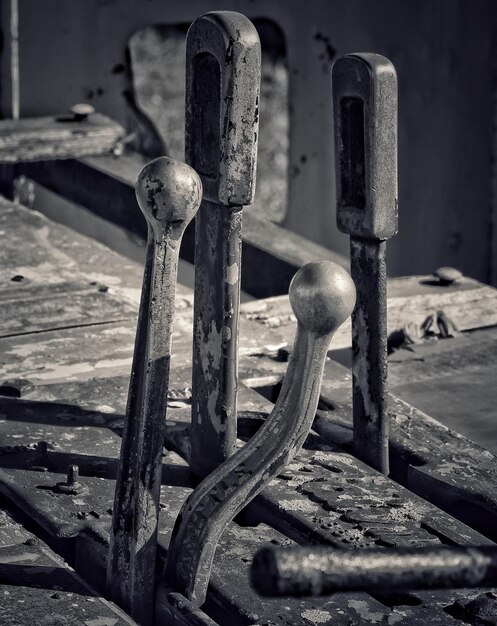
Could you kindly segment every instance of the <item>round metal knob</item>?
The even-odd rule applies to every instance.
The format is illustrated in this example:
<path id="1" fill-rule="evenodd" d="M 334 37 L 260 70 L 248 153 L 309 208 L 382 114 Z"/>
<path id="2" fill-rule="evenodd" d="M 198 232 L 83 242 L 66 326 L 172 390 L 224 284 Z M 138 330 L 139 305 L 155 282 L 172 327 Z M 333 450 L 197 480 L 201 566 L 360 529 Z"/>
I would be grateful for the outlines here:
<path id="1" fill-rule="evenodd" d="M 202 185 L 199 176 L 190 166 L 167 157 L 163 156 L 150 161 L 140 172 L 136 185 L 136 196 L 141 210 L 153 229 L 160 228 L 160 232 L 177 231 L 177 236 L 180 236 L 197 211 L 202 197 Z"/>
<path id="2" fill-rule="evenodd" d="M 289 291 L 290 303 L 300 325 L 306 330 L 322 335 L 335 332 L 351 313 L 355 304 L 356 292 L 354 283 L 346 270 L 340 266 L 330 261 L 324 260 L 307 264 L 298 271 L 291 282 Z"/>

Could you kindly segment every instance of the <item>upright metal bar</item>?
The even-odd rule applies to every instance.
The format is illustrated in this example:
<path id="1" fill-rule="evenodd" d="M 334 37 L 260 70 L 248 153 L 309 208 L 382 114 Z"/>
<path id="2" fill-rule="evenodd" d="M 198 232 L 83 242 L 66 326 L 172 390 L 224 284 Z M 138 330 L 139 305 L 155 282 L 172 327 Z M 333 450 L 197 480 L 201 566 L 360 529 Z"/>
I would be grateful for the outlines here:
<path id="1" fill-rule="evenodd" d="M 19 4 L 18 0 L 10 0 L 10 50 L 11 56 L 10 60 L 11 80 L 11 111 L 12 119 L 18 120 L 20 115 L 20 76 L 19 53 Z"/>
<path id="2" fill-rule="evenodd" d="M 204 199 L 196 219 L 195 262 L 195 287 L 192 384 L 193 391 L 192 414 L 192 469 L 201 476 L 207 475 L 234 452 L 236 439 L 238 332 L 240 285 L 242 207 L 254 201 L 260 74 L 260 45 L 256 30 L 247 18 L 235 12 L 220 11 L 207 14 L 197 19 L 189 29 L 187 38 L 186 85 L 186 161 L 199 173 L 203 183 Z"/>
<path id="3" fill-rule="evenodd" d="M 198 176 L 189 166 L 162 156 L 147 164 L 139 175 L 136 188 L 138 202 L 148 224 L 147 254 L 129 395 L 116 486 L 107 574 L 107 589 L 110 597 L 144 626 L 152 625 L 154 612 L 156 547 L 161 477 L 161 456 L 163 449 L 171 348 L 171 339 L 179 248 L 184 231 L 200 205 L 202 184 Z"/>
<path id="4" fill-rule="evenodd" d="M 357 288 L 357 299 L 352 318 L 354 448 L 358 457 L 386 475 L 389 471 L 388 449 L 386 281 L 385 242 L 397 232 L 397 80 L 394 66 L 384 56 L 368 53 L 346 55 L 334 64 L 332 74 L 336 161 L 337 225 L 341 231 L 350 235 L 351 274 Z"/>

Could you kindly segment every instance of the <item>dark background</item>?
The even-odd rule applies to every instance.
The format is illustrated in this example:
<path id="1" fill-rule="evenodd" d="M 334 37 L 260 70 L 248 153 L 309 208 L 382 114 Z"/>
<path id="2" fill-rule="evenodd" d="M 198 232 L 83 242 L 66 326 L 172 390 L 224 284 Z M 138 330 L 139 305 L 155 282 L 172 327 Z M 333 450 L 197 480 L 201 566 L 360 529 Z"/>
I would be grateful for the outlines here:
<path id="1" fill-rule="evenodd" d="M 441 265 L 453 265 L 468 275 L 497 285 L 497 250 L 496 101 L 497 3 L 493 0 L 271 0 L 226 0 L 222 3 L 203 0 L 19 0 L 19 85 L 21 117 L 60 113 L 78 101 L 90 102 L 100 111 L 129 125 L 129 105 L 123 94 L 132 85 L 145 104 L 153 102 L 151 92 L 140 93 L 140 71 L 136 55 L 130 79 L 130 37 L 146 46 L 159 34 L 151 50 L 160 97 L 155 99 L 156 115 L 165 110 L 165 119 L 158 123 L 173 156 L 181 156 L 181 137 L 167 136 L 168 128 L 181 129 L 182 99 L 181 32 L 194 18 L 210 10 L 227 9 L 239 11 L 256 21 L 263 41 L 264 61 L 263 91 L 265 120 L 261 127 L 261 179 L 255 211 L 336 251 L 347 253 L 347 238 L 336 230 L 330 83 L 329 68 L 336 58 L 349 52 L 370 51 L 386 55 L 396 66 L 399 82 L 399 234 L 388 246 L 389 274 L 394 275 L 430 273 Z M 8 117 L 11 112 L 10 2 L 1 4 L 2 48 L 0 86 L 2 115 Z"/>

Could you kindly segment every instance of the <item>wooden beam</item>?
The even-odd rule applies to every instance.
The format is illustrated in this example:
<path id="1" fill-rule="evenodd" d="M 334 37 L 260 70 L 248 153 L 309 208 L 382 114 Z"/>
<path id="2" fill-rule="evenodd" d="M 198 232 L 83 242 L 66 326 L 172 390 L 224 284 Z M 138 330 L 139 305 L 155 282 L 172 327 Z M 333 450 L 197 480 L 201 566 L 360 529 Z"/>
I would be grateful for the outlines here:
<path id="1" fill-rule="evenodd" d="M 140 170 L 145 163 L 144 157 L 136 153 L 127 153 L 119 157 L 108 155 L 50 162 L 23 163 L 16 166 L 15 175 L 22 174 L 73 202 L 83 206 L 92 212 L 146 240 L 146 225 L 136 203 L 134 185 Z M 317 260 L 327 259 L 347 268 L 348 260 L 343 256 L 307 240 L 268 221 L 253 217 L 249 209 L 245 212 L 242 236 L 242 289 L 258 298 L 284 294 L 288 292 L 289 283 L 296 271 L 305 263 Z M 181 253 L 181 258 L 193 263 L 194 253 L 194 230 L 190 225 L 184 236 Z M 13 173 L 5 166 L 0 169 L 0 178 L 3 193 L 12 194 L 8 187 Z"/>
<path id="2" fill-rule="evenodd" d="M 99 154 L 110 152 L 123 136 L 125 131 L 121 125 L 106 116 L 94 112 L 81 120 L 71 113 L 54 117 L 25 118 L 20 120 L 12 119 L 0 121 L 0 162 L 11 163 L 49 159 L 76 157 Z"/>

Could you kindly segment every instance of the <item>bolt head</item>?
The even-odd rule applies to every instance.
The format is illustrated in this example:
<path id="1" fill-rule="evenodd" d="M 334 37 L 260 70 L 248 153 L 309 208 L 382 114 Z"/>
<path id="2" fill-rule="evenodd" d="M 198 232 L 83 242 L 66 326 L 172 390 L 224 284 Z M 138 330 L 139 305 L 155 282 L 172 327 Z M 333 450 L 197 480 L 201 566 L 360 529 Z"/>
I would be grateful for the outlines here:
<path id="1" fill-rule="evenodd" d="M 454 282 L 463 277 L 462 272 L 454 268 L 450 267 L 441 267 L 434 271 L 434 276 L 438 277 L 442 284 L 450 284 Z"/>
<path id="2" fill-rule="evenodd" d="M 95 109 L 92 105 L 85 103 L 79 103 L 74 105 L 70 108 L 70 112 L 77 118 L 83 119 L 94 113 L 95 113 Z"/>

